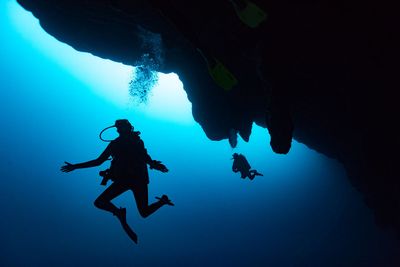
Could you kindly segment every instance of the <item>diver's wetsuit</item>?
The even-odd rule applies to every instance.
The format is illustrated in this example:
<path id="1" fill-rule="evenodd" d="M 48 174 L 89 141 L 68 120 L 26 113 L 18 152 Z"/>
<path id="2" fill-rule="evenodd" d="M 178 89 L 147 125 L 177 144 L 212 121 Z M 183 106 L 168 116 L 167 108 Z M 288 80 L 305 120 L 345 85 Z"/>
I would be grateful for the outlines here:
<path id="1" fill-rule="evenodd" d="M 110 171 L 113 182 L 94 202 L 95 206 L 101 209 L 109 211 L 115 215 L 119 210 L 115 205 L 111 203 L 111 200 L 128 190 L 133 192 L 138 210 L 142 217 L 146 217 L 152 214 L 164 204 L 160 200 L 148 206 L 148 190 L 149 178 L 147 164 L 151 164 L 152 160 L 148 154 L 143 142 L 137 133 L 133 132 L 131 135 L 118 137 L 110 143 L 100 157 L 102 159 L 108 159 L 111 155 L 112 161 Z"/>

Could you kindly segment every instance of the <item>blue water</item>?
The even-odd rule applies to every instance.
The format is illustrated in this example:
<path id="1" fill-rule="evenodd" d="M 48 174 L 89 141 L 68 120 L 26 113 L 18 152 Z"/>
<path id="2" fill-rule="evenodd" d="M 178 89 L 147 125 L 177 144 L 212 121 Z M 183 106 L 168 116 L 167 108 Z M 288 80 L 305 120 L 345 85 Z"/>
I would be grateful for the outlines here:
<path id="1" fill-rule="evenodd" d="M 255 126 L 249 144 L 241 141 L 235 150 L 231 149 L 227 141 L 213 142 L 207 139 L 200 126 L 196 122 L 181 123 L 120 106 L 95 91 L 92 86 L 75 75 L 18 30 L 9 13 L 13 1 L 2 1 L 0 5 L 1 60 L 0 69 L 1 176 L 0 197 L 0 266 L 398 266 L 400 250 L 391 234 L 375 227 L 372 212 L 362 203 L 362 196 L 351 187 L 340 164 L 296 142 L 288 155 L 278 155 L 271 152 L 268 133 L 265 129 Z M 80 162 L 96 158 L 107 145 L 98 139 L 99 131 L 120 118 L 128 118 L 140 132 L 151 156 L 164 162 L 171 171 L 167 174 L 150 171 L 149 200 L 166 193 L 175 202 L 175 207 L 164 207 L 147 219 L 139 217 L 132 195 L 128 192 L 116 199 L 115 204 L 128 208 L 128 220 L 139 236 L 139 245 L 133 244 L 124 233 L 115 217 L 94 207 L 92 202 L 103 190 L 98 172 L 106 167 L 79 170 L 66 174 L 58 171 L 64 161 Z M 234 151 L 245 154 L 253 167 L 265 175 L 252 181 L 244 180 L 231 171 L 231 156 Z M 83 53 L 76 52 L 77 59 Z"/>

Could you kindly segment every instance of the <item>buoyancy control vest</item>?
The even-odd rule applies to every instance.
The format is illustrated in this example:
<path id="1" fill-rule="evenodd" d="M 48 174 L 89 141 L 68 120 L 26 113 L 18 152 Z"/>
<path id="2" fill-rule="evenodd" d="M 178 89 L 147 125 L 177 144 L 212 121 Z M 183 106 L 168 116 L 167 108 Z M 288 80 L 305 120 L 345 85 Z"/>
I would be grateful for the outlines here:
<path id="1" fill-rule="evenodd" d="M 138 135 L 132 134 L 131 136 L 125 137 L 119 137 L 112 141 L 109 145 L 111 150 L 111 154 L 112 158 L 110 170 L 111 175 L 114 181 L 120 181 L 142 183 L 149 183 L 147 164 L 150 157 L 148 155 L 143 142 Z"/>

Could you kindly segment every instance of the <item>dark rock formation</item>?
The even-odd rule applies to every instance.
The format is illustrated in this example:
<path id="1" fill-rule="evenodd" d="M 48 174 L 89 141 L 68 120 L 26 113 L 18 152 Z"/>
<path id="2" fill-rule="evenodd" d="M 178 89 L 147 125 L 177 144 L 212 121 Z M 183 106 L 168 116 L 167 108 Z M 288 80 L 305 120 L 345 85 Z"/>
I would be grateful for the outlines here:
<path id="1" fill-rule="evenodd" d="M 253 1 L 268 13 L 268 18 L 260 27 L 253 29 L 246 26 L 237 16 L 230 1 L 195 1 L 173 0 L 167 1 L 91 0 L 17 0 L 22 6 L 33 13 L 47 32 L 78 50 L 134 66 L 140 64 L 144 55 L 157 61 L 152 68 L 163 73 L 174 72 L 178 74 L 192 104 L 194 118 L 203 128 L 206 135 L 212 140 L 227 139 L 232 132 L 237 132 L 245 141 L 249 139 L 253 122 L 267 128 L 271 138 L 271 148 L 278 153 L 289 152 L 292 137 L 317 151 L 342 162 L 347 170 L 350 181 L 364 196 L 367 205 L 373 209 L 379 224 L 400 230 L 400 175 L 396 167 L 400 145 L 396 130 L 399 114 L 396 93 L 399 88 L 398 75 L 399 23 L 396 8 L 382 1 L 292 0 Z M 196 48 L 201 49 L 221 61 L 237 77 L 238 83 L 232 90 L 225 91 L 214 82 L 208 72 L 205 60 Z M 157 45 L 151 40 L 156 37 L 163 42 Z"/>

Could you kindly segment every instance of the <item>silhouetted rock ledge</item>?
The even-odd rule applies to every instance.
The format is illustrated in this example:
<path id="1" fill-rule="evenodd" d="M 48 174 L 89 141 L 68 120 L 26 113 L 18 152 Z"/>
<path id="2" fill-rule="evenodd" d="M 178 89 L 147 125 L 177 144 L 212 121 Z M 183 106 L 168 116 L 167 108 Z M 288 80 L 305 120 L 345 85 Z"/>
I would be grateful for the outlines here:
<path id="1" fill-rule="evenodd" d="M 364 196 L 366 204 L 374 210 L 378 225 L 400 230 L 400 176 L 397 168 L 400 143 L 396 127 L 399 120 L 398 99 L 395 94 L 400 88 L 398 78 L 399 19 L 395 7 L 382 1 L 284 0 L 253 1 L 268 14 L 267 20 L 255 29 L 246 26 L 238 17 L 230 1 L 186 1 L 182 0 L 160 1 L 102 0 L 95 1 L 71 0 L 17 0 L 21 5 L 39 19 L 42 26 L 49 34 L 80 51 L 89 52 L 97 56 L 134 66 L 143 59 L 143 55 L 156 58 L 158 62 L 152 67 L 159 72 L 178 74 L 192 103 L 194 119 L 201 125 L 210 140 L 228 139 L 230 134 L 239 134 L 245 142 L 249 139 L 253 122 L 268 129 L 271 139 L 271 148 L 278 153 L 288 153 L 292 138 L 325 155 L 338 160 L 344 164 L 351 182 Z M 224 90 L 215 83 L 208 72 L 204 58 L 195 48 L 204 49 L 224 64 L 236 78 L 239 83 L 230 90 Z M 160 2 L 162 11 L 152 8 L 150 2 Z M 150 39 L 161 36 L 162 42 L 156 45 Z M 179 23 L 174 25 L 169 20 L 164 19 L 170 15 Z M 173 17 L 174 12 L 183 16 Z"/>

